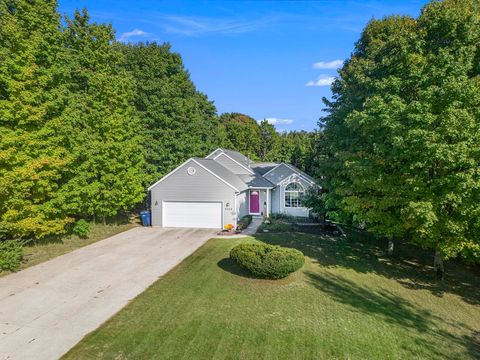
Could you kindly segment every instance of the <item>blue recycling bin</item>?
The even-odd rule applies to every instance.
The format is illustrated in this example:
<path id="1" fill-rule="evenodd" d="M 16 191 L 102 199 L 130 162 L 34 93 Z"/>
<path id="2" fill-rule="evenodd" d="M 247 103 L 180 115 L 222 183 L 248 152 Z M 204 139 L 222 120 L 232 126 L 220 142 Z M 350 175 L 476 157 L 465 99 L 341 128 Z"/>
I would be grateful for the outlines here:
<path id="1" fill-rule="evenodd" d="M 151 226 L 151 214 L 150 210 L 140 211 L 140 216 L 142 223 L 143 226 Z"/>

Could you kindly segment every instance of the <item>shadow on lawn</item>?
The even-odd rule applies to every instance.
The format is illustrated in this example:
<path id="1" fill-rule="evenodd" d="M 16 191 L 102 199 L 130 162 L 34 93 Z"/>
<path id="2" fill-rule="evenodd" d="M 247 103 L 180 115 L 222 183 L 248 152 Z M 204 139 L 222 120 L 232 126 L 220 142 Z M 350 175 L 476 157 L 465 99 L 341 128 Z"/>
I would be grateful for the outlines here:
<path id="1" fill-rule="evenodd" d="M 257 277 L 256 277 L 249 271 L 243 268 L 236 263 L 233 259 L 229 258 L 225 258 L 221 260 L 216 264 L 221 268 L 221 269 L 232 274 L 246 278 L 255 279 L 261 279 Z"/>
<path id="2" fill-rule="evenodd" d="M 326 236 L 297 233 L 295 237 L 290 234 L 283 234 L 256 234 L 256 238 L 261 241 L 272 244 L 295 248 L 301 251 L 307 256 L 326 267 L 347 267 L 361 273 L 375 273 L 395 280 L 405 287 L 415 290 L 427 290 L 437 296 L 442 297 L 444 293 L 451 293 L 462 297 L 464 301 L 476 305 L 480 305 L 480 276 L 460 264 L 446 262 L 446 279 L 440 282 L 435 279 L 432 264 L 432 254 L 417 247 L 407 244 L 396 244 L 395 255 L 391 257 L 385 255 L 386 244 L 382 242 L 361 234 L 356 236 L 351 234 L 346 238 L 338 238 Z"/>
<path id="3" fill-rule="evenodd" d="M 381 290 L 374 292 L 367 288 L 361 287 L 349 280 L 339 276 L 325 273 L 321 275 L 311 272 L 306 272 L 309 282 L 321 291 L 328 294 L 333 299 L 347 305 L 354 311 L 360 312 L 382 318 L 385 322 L 411 330 L 415 330 L 421 333 L 426 333 L 431 336 L 439 338 L 439 343 L 451 344 L 455 343 L 466 349 L 473 358 L 478 358 L 480 354 L 480 343 L 479 334 L 467 326 L 459 323 L 450 323 L 426 310 L 419 307 L 405 300 L 386 290 Z M 449 355 L 447 349 L 437 349 L 426 339 L 422 339 L 417 337 L 415 341 L 431 355 L 435 355 L 439 358 L 455 358 L 458 354 Z M 443 324 L 468 332 L 471 336 L 456 336 L 448 332 L 438 329 Z"/>

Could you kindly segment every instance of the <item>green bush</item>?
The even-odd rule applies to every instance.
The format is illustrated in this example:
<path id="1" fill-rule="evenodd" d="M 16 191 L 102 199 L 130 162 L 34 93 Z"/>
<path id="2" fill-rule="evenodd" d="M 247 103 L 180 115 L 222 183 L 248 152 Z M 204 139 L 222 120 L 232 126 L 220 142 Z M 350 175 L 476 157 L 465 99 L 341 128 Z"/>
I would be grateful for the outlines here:
<path id="1" fill-rule="evenodd" d="M 266 223 L 263 224 L 259 227 L 258 232 L 263 232 L 266 230 L 269 232 L 288 232 L 295 231 L 296 227 L 292 224 L 277 222 L 271 222 L 270 224 Z"/>
<path id="2" fill-rule="evenodd" d="M 23 245 L 20 241 L 14 240 L 7 240 L 0 243 L 0 271 L 14 271 L 18 268 L 23 257 Z"/>
<path id="3" fill-rule="evenodd" d="M 252 220 L 252 216 L 250 215 L 244 215 L 237 224 L 237 230 L 242 230 L 248 227 Z"/>
<path id="4" fill-rule="evenodd" d="M 81 237 L 87 237 L 90 231 L 90 224 L 86 221 L 87 220 L 81 219 L 77 221 L 73 227 L 72 232 L 77 235 Z"/>
<path id="5" fill-rule="evenodd" d="M 230 253 L 230 258 L 234 260 L 241 266 L 249 271 L 256 276 L 269 279 L 279 279 L 285 277 L 301 268 L 304 264 L 304 256 L 299 250 L 266 244 L 255 243 L 253 244 L 241 244 L 233 248 Z"/>

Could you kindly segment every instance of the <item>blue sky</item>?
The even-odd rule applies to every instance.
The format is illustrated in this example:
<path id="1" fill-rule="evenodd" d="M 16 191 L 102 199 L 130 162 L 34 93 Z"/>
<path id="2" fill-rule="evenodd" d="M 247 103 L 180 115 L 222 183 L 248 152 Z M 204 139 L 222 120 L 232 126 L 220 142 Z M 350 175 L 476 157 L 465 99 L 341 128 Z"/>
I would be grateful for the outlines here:
<path id="1" fill-rule="evenodd" d="M 181 54 L 197 88 L 213 100 L 219 113 L 228 112 L 241 112 L 258 119 L 268 118 L 280 130 L 311 130 L 316 128 L 323 106 L 320 98 L 330 96 L 329 84 L 336 73 L 336 69 L 343 60 L 348 57 L 365 24 L 372 18 L 379 18 L 392 14 L 406 14 L 417 17 L 425 1 L 198 1 L 151 1 L 59 0 L 60 11 L 70 15 L 77 8 L 87 7 L 94 21 L 112 23 L 117 32 L 117 38 L 122 41 L 154 41 L 171 43 L 173 50 Z"/>

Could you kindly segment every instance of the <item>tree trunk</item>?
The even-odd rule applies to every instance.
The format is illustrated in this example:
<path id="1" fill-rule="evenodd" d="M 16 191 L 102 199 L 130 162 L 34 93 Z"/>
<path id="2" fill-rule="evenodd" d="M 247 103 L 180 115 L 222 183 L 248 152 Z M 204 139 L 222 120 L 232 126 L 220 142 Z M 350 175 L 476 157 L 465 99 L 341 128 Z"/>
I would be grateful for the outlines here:
<path id="1" fill-rule="evenodd" d="M 96 224 L 96 217 L 94 213 L 92 216 L 93 223 Z"/>
<path id="2" fill-rule="evenodd" d="M 103 216 L 103 225 L 106 225 L 106 218 L 107 217 Z"/>
<path id="3" fill-rule="evenodd" d="M 393 255 L 394 249 L 394 244 L 393 240 L 389 240 L 388 243 L 388 255 L 391 256 Z"/>
<path id="4" fill-rule="evenodd" d="M 438 248 L 435 250 L 434 261 L 434 269 L 436 276 L 438 280 L 443 280 L 444 276 L 444 270 L 443 257 L 440 250 Z"/>

